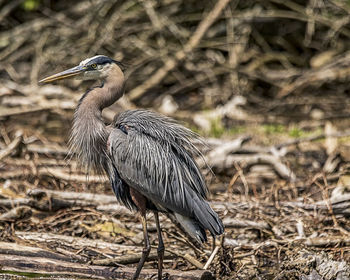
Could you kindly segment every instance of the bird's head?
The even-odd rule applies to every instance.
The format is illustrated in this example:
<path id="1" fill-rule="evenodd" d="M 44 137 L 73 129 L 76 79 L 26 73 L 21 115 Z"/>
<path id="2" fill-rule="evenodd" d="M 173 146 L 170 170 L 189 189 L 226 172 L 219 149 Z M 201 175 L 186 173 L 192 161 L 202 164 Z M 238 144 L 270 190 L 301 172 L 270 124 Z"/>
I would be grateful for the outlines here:
<path id="1" fill-rule="evenodd" d="M 93 57 L 83 60 L 79 65 L 69 69 L 45 78 L 39 81 L 39 83 L 49 83 L 58 80 L 73 77 L 84 80 L 98 80 L 102 79 L 102 80 L 107 78 L 111 70 L 115 67 L 119 67 L 121 71 L 125 71 L 125 66 L 120 62 L 103 55 L 98 55 Z"/>

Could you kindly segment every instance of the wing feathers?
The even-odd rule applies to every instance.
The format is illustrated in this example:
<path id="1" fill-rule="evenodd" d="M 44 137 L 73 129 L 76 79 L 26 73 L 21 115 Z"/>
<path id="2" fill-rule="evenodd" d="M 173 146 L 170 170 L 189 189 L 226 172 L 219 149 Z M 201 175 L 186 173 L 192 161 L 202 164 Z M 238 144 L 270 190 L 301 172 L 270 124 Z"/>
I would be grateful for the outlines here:
<path id="1" fill-rule="evenodd" d="M 199 153 L 192 143 L 192 139 L 197 137 L 194 133 L 166 117 L 144 110 L 135 110 L 122 113 L 115 121 L 115 127 L 109 136 L 110 150 L 110 156 L 121 177 L 126 183 L 140 192 L 154 203 L 181 215 L 196 220 L 204 229 L 208 229 L 214 236 L 223 233 L 223 227 L 221 221 L 205 200 L 207 193 L 207 188 L 200 171 L 193 158 L 194 154 Z M 121 124 L 128 128 L 126 137 L 120 137 L 118 128 Z"/>

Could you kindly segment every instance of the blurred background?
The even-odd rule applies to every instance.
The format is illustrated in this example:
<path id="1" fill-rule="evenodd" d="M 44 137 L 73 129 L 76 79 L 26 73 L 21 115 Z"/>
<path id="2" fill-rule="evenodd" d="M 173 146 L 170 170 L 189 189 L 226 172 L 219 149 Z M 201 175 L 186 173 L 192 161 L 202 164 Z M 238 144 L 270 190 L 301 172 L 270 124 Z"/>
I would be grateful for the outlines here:
<path id="1" fill-rule="evenodd" d="M 100 205 L 89 200 L 76 204 L 60 194 L 65 192 L 98 193 L 113 196 L 107 180 L 91 175 L 87 184 L 84 171 L 79 169 L 74 159 L 67 161 L 67 144 L 73 113 L 79 98 L 93 83 L 70 80 L 39 87 L 38 80 L 76 65 L 87 58 L 101 53 L 126 64 L 128 78 L 124 98 L 103 112 L 107 123 L 115 114 L 127 109 L 147 108 L 172 117 L 203 136 L 208 145 L 200 148 L 213 173 L 201 162 L 212 196 L 213 206 L 223 219 L 226 227 L 226 236 L 209 268 L 219 279 L 259 279 L 309 277 L 315 273 L 323 278 L 322 269 L 317 267 L 316 260 L 324 264 L 328 272 L 335 264 L 338 269 L 332 277 L 350 272 L 344 261 L 349 261 L 350 239 L 349 207 L 350 169 L 350 84 L 350 2 L 346 0 L 313 0 L 305 1 L 259 0 L 255 1 L 135 0 L 116 1 L 94 0 L 60 1 L 38 0 L 0 0 L 0 230 L 0 239 L 7 243 L 33 244 L 39 240 L 38 234 L 47 234 L 43 247 L 55 251 L 62 246 L 67 251 L 75 251 L 62 240 L 50 243 L 50 234 L 87 238 L 121 244 L 141 247 L 140 228 L 135 226 L 137 220 L 119 209 L 99 210 Z M 177 241 L 174 227 L 164 218 L 167 245 L 174 246 L 165 266 L 177 270 L 190 270 L 208 262 L 210 245 L 200 250 L 188 249 L 188 259 L 175 254 L 185 238 Z M 78 254 L 82 264 L 96 260 L 105 265 L 116 265 L 102 261 L 107 255 L 118 259 L 120 248 L 105 250 L 87 247 Z M 314 268 L 305 260 L 312 255 Z M 22 232 L 33 232 L 31 240 Z M 157 263 L 150 261 L 147 266 L 155 268 Z M 61 204 L 51 201 L 54 196 Z M 22 268 L 9 267 L 15 271 Z"/>

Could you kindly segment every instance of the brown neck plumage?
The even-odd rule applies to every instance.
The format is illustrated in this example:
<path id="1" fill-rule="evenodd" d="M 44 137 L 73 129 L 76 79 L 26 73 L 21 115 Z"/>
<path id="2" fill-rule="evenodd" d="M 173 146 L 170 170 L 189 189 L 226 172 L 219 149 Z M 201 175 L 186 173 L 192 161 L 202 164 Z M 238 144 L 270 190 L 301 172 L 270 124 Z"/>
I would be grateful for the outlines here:
<path id="1" fill-rule="evenodd" d="M 124 91 L 124 75 L 120 68 L 115 64 L 111 64 L 107 78 L 103 82 L 102 86 L 94 88 L 86 93 L 81 99 L 75 112 L 70 142 L 71 151 L 77 154 L 79 160 L 82 165 L 87 167 L 88 170 L 93 169 L 100 173 L 106 170 L 106 159 L 107 155 L 106 151 L 107 147 L 107 141 L 109 133 L 102 119 L 102 110 L 107 107 L 110 106 L 122 96 Z"/>

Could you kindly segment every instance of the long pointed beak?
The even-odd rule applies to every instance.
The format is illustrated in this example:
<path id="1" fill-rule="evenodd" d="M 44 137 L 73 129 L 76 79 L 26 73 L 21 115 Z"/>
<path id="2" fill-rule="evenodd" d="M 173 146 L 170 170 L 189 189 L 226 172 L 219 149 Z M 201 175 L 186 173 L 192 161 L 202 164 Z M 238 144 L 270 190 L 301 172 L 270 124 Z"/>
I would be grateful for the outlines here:
<path id="1" fill-rule="evenodd" d="M 41 83 L 49 83 L 54 81 L 63 79 L 71 77 L 76 76 L 86 71 L 86 67 L 84 66 L 77 66 L 75 67 L 74 67 L 56 74 L 50 76 L 43 79 L 38 82 Z"/>

